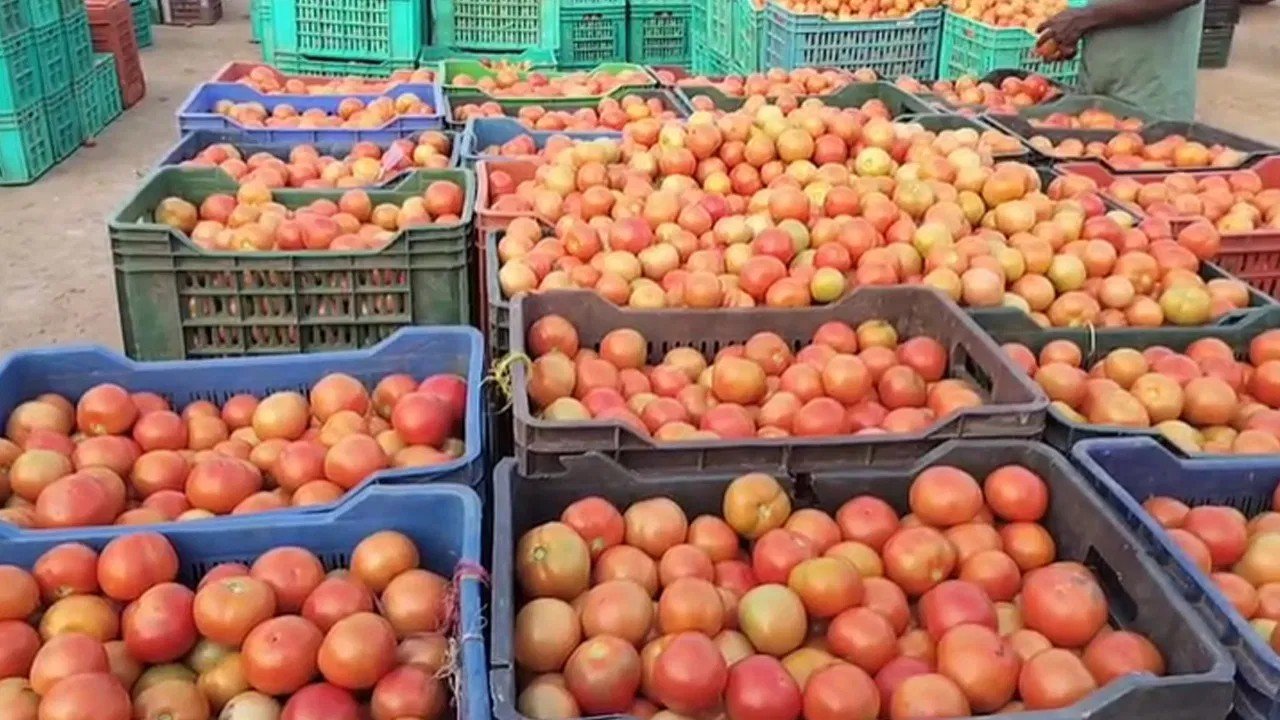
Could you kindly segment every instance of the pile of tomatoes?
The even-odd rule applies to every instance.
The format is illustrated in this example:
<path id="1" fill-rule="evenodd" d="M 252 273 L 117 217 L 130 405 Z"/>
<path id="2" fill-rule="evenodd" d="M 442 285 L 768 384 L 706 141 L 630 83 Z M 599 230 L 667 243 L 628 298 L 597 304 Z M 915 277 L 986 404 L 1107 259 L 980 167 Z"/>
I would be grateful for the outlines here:
<path id="1" fill-rule="evenodd" d="M 165 399 L 151 392 L 130 392 L 117 384 L 97 384 L 74 401 L 48 392 L 21 404 L 7 418 L 4 438 L 0 440 L 0 466 L 5 468 L 0 519 L 21 526 L 46 528 L 191 520 L 333 502 L 375 472 L 389 468 L 426 467 L 452 461 L 466 450 L 460 437 L 466 408 L 467 382 L 457 375 L 437 374 L 419 381 L 406 374 L 385 375 L 371 392 L 351 375 L 332 373 L 318 381 L 307 394 L 285 390 L 260 398 L 250 394 L 234 394 L 220 406 L 201 399 L 176 412 Z"/>
<path id="2" fill-rule="evenodd" d="M 1223 173 L 1200 175 L 1176 172 L 1152 182 L 1142 182 L 1130 177 L 1118 177 L 1103 189 L 1109 197 L 1141 208 L 1147 214 L 1159 217 L 1201 217 L 1213 224 L 1217 231 L 1224 234 L 1239 234 L 1262 230 L 1280 230 L 1280 187 L 1270 187 L 1255 169 L 1242 169 Z"/>
<path id="3" fill-rule="evenodd" d="M 1120 348 L 1108 353 L 1086 370 L 1082 348 L 1068 340 L 1054 340 L 1044 346 L 1038 357 L 1022 344 L 1006 343 L 1005 350 L 1041 386 L 1059 411 L 1074 422 L 1156 429 L 1185 451 L 1245 454 L 1280 454 L 1280 330 L 1267 330 L 1251 339 L 1245 360 L 1237 360 L 1231 346 L 1217 337 L 1196 339 L 1180 353 L 1158 344 L 1144 349 Z"/>
<path id="4" fill-rule="evenodd" d="M 646 119 L 657 127 L 658 121 L 675 120 L 677 116 L 675 110 L 663 98 L 655 96 L 649 97 L 628 93 L 620 98 L 607 97 L 598 101 L 595 108 L 580 108 L 574 111 L 549 109 L 539 105 L 527 105 L 519 108 L 513 116 L 523 124 L 535 130 L 566 131 L 618 131 L 629 125 Z M 508 114 L 501 105 L 494 101 L 479 103 L 464 103 L 454 108 L 453 112 L 458 122 L 473 118 L 504 117 Z"/>
<path id="5" fill-rule="evenodd" d="M 1276 629 L 1280 619 L 1280 492 L 1275 492 L 1270 509 L 1249 519 L 1239 510 L 1231 506 L 1203 505 L 1191 507 L 1176 498 L 1154 496 L 1144 501 L 1143 507 L 1201 572 L 1213 582 L 1235 609 L 1274 650 L 1280 653 L 1280 633 Z"/>
<path id="6" fill-rule="evenodd" d="M 300 111 L 289 103 L 272 103 L 270 107 L 263 103 L 254 101 L 237 103 L 226 100 L 218 101 L 214 109 L 216 113 L 227 117 L 247 128 L 327 128 L 372 129 L 381 127 L 399 116 L 424 116 L 436 114 L 437 110 L 414 93 L 402 93 L 394 97 L 381 96 L 367 102 L 359 97 L 343 97 L 334 113 L 320 108 L 308 108 Z"/>
<path id="7" fill-rule="evenodd" d="M 434 719 L 443 717 L 449 705 L 450 624 L 455 614 L 451 581 L 419 567 L 419 547 L 401 532 L 383 531 L 366 537 L 352 550 L 349 568 L 327 574 L 319 559 L 305 548 L 290 546 L 272 548 L 249 564 L 229 563 L 212 567 L 193 590 L 177 582 L 180 560 L 172 544 L 161 534 L 142 532 L 113 538 L 99 553 L 80 543 L 59 544 L 40 557 L 30 571 L 11 565 L 0 565 L 0 678 L 0 717 L 16 720 L 276 720 Z"/>
<path id="8" fill-rule="evenodd" d="M 397 83 L 427 84 L 433 81 L 435 73 L 431 69 L 396 70 L 386 79 L 373 79 L 360 77 L 332 78 L 287 76 L 270 66 L 260 65 L 250 69 L 248 73 L 234 82 L 248 86 L 263 94 L 317 95 L 356 95 L 381 94 Z"/>
<path id="9" fill-rule="evenodd" d="M 949 360 L 944 345 L 926 335 L 902 339 L 892 324 L 882 320 L 867 320 L 856 327 L 835 320 L 818 327 L 810 343 L 793 354 L 790 344 L 775 332 L 760 331 L 741 344 L 725 347 L 712 359 L 691 347 L 672 347 L 657 364 L 649 364 L 646 338 L 634 329 L 622 328 L 607 333 L 595 349 L 581 347 L 577 329 L 562 316 L 550 315 L 537 319 L 529 328 L 525 347 L 534 359 L 528 382 L 528 395 L 544 419 L 571 422 L 595 419 L 620 421 L 638 433 L 664 441 L 918 432 L 955 412 L 984 404 L 981 394 L 964 380 L 945 378 Z M 707 289 L 717 287 L 711 278 Z"/>
<path id="10" fill-rule="evenodd" d="M 613 713 L 654 718 L 660 709 L 694 718 L 723 712 L 737 720 L 907 720 L 1066 707 L 1130 672 L 1162 675 L 1166 666 L 1160 650 L 1142 634 L 1109 628 L 1107 599 L 1092 572 L 1076 562 L 1056 561 L 1055 543 L 1041 522 L 1051 501 L 1047 483 L 1025 467 L 1007 464 L 980 479 L 952 466 L 932 466 L 913 479 L 905 518 L 883 500 L 866 494 L 849 499 L 832 515 L 817 509 L 793 509 L 787 492 L 770 476 L 754 472 L 732 481 L 723 497 L 723 514 L 689 518 L 674 500 L 656 496 L 620 509 L 601 497 L 584 498 L 565 508 L 559 520 L 529 529 L 519 540 L 514 563 L 525 603 L 515 618 L 514 643 L 517 666 L 527 680 L 517 701 L 521 713 L 534 718 L 567 718 Z"/>
<path id="11" fill-rule="evenodd" d="M 458 73 L 447 84 L 459 88 L 476 89 L 494 97 L 587 97 L 603 95 L 626 86 L 652 86 L 655 80 L 641 69 L 624 69 L 614 73 L 604 70 L 545 73 L 512 67 L 494 69 L 491 74 L 476 78 L 467 73 Z"/>

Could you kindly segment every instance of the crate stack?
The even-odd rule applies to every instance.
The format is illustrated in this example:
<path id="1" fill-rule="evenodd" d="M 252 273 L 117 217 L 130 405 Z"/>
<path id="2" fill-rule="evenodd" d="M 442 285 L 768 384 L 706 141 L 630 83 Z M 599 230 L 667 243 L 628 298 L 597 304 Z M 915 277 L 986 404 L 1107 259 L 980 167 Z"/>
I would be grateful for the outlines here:
<path id="1" fill-rule="evenodd" d="M 627 7 L 628 42 L 628 61 L 641 64 L 665 66 L 673 65 L 684 66 L 691 63 L 693 40 L 691 0 L 628 0 Z M 720 43 L 712 37 L 712 42 Z"/>
<path id="2" fill-rule="evenodd" d="M 129 0 L 133 15 L 135 38 L 139 48 L 151 47 L 154 43 L 152 18 L 149 0 Z"/>
<path id="3" fill-rule="evenodd" d="M 275 0 L 256 4 L 263 59 L 284 72 L 294 74 L 387 77 L 395 70 L 415 67 L 424 41 L 423 31 L 426 26 L 425 0 Z"/>
<path id="4" fill-rule="evenodd" d="M 128 0 L 85 0 L 84 5 L 88 12 L 88 20 L 94 51 L 113 55 L 120 91 L 121 101 L 124 108 L 132 107 L 145 96 L 145 80 L 139 55 L 139 48 L 134 29 L 133 9 Z"/>
<path id="5" fill-rule="evenodd" d="M 559 68 L 567 70 L 589 69 L 599 64 L 620 61 L 627 57 L 628 25 L 627 0 L 562 0 L 559 15 L 561 49 L 557 59 Z"/>
<path id="6" fill-rule="evenodd" d="M 1037 37 L 1032 31 L 1019 27 L 999 27 L 948 9 L 945 13 L 936 75 L 917 75 L 918 78 L 936 77 L 947 79 L 968 75 L 982 76 L 1000 69 L 1016 69 L 1036 73 L 1068 86 L 1075 85 L 1079 75 L 1080 65 L 1078 57 L 1055 62 L 1046 62 L 1033 52 Z M 1086 0 L 1067 0 L 1070 7 L 1084 6 Z"/>
<path id="7" fill-rule="evenodd" d="M 429 26 L 424 34 L 420 60 L 425 64 L 451 58 L 499 60 L 503 58 L 527 62 L 539 66 L 555 66 L 557 54 L 562 46 L 561 12 L 566 9 L 573 13 L 588 9 L 616 10 L 623 5 L 619 0 L 587 3 L 579 0 L 458 0 L 430 0 Z M 599 53 L 600 39 L 584 40 L 591 53 Z M 603 33 L 592 30 L 583 35 L 601 37 Z M 592 24 L 598 28 L 600 24 L 593 19 Z"/>
<path id="8" fill-rule="evenodd" d="M 1238 0 L 1206 0 L 1205 5 L 1199 59 L 1199 68 L 1221 68 L 1227 66 L 1236 23 L 1238 22 L 1240 13 Z"/>

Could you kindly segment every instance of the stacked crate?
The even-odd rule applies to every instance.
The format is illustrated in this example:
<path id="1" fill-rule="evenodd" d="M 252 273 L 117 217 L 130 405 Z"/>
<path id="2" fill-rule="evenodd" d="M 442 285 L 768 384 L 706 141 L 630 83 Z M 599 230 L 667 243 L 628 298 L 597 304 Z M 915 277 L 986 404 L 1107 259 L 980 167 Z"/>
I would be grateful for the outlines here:
<path id="1" fill-rule="evenodd" d="M 129 0 L 133 15 L 135 39 L 140 48 L 153 46 L 152 16 L 149 0 Z"/>
<path id="2" fill-rule="evenodd" d="M 86 0 L 85 6 L 88 10 L 89 24 L 91 30 L 93 51 L 104 53 L 109 53 L 114 56 L 115 68 L 123 107 L 128 108 L 140 101 L 145 94 L 145 81 L 139 56 L 138 42 L 135 35 L 132 7 L 127 0 Z"/>
<path id="3" fill-rule="evenodd" d="M 1227 66 L 1236 23 L 1239 18 L 1239 0 L 1206 0 L 1199 57 L 1199 68 L 1221 68 Z"/>
<path id="4" fill-rule="evenodd" d="M 559 68 L 567 70 L 588 69 L 600 64 L 625 60 L 627 56 L 627 13 L 626 0 L 562 0 L 559 16 L 561 47 L 559 58 Z"/>
<path id="5" fill-rule="evenodd" d="M 586 3 L 563 0 L 430 0 L 430 28 L 423 36 L 422 56 L 424 61 L 431 62 L 452 58 L 523 59 L 542 65 L 561 48 L 561 9 L 577 10 L 594 9 L 617 10 L 613 2 Z"/>
<path id="6" fill-rule="evenodd" d="M 691 0 L 627 0 L 628 49 L 627 61 L 647 65 L 669 65 L 688 66 L 691 62 L 694 44 Z M 720 48 L 727 46 L 727 36 L 714 36 L 708 39 Z"/>
<path id="7" fill-rule="evenodd" d="M 312 75 L 349 75 L 384 78 L 397 69 L 415 67 L 425 39 L 426 13 L 425 0 L 275 0 L 258 6 L 264 60 L 285 72 Z"/>

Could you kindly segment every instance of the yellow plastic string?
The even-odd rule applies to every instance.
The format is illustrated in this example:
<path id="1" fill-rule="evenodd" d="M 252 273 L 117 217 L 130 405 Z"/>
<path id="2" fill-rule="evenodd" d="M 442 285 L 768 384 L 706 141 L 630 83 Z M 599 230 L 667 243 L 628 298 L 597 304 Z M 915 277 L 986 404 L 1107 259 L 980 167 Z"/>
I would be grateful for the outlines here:
<path id="1" fill-rule="evenodd" d="M 513 402 L 513 377 L 512 368 L 518 363 L 523 363 L 527 371 L 532 369 L 532 360 L 528 355 L 522 352 L 512 352 L 495 363 L 489 375 L 484 379 L 483 384 L 495 386 L 501 394 L 505 401 L 501 411 L 507 410 Z"/>

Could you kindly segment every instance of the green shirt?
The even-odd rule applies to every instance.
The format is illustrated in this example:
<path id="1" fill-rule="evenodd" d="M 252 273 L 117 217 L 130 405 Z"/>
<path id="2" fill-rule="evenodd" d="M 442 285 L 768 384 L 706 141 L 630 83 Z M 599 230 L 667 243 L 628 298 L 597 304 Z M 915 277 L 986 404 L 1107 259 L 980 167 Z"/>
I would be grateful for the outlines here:
<path id="1" fill-rule="evenodd" d="M 1081 72 L 1081 86 L 1084 92 L 1105 95 L 1134 105 L 1152 114 L 1170 119 L 1190 121 L 1194 119 L 1196 96 L 1196 77 L 1205 4 L 1198 2 L 1167 17 L 1145 24 L 1105 29 L 1088 34 L 1083 41 Z M 1143 0 L 1108 0 L 1112 2 L 1139 2 Z"/>

